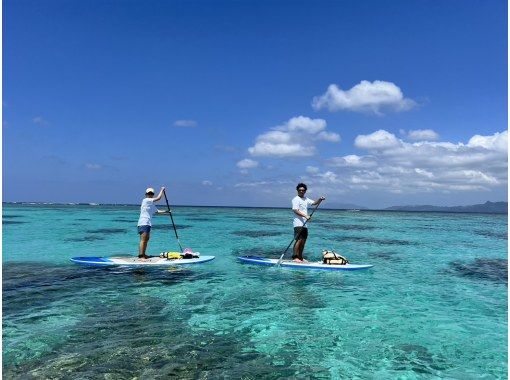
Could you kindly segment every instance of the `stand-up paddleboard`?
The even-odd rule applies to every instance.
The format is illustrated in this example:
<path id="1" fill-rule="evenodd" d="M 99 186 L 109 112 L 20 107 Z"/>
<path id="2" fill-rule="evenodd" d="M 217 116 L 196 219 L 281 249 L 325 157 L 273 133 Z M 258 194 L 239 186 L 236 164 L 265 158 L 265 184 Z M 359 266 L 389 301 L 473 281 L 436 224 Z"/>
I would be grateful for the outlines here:
<path id="1" fill-rule="evenodd" d="M 373 267 L 373 265 L 351 264 L 339 265 L 333 265 L 325 264 L 321 262 L 314 262 L 298 263 L 293 261 L 285 260 L 280 263 L 281 267 L 296 269 L 318 270 L 341 271 L 347 271 L 360 270 L 367 269 Z M 249 264 L 261 265 L 270 266 L 276 266 L 278 262 L 278 259 L 272 259 L 255 256 L 241 256 L 237 258 L 242 262 Z"/>
<path id="2" fill-rule="evenodd" d="M 74 257 L 70 259 L 73 262 L 79 264 L 93 266 L 176 266 L 196 264 L 204 263 L 213 260 L 216 256 L 202 256 L 194 258 L 169 259 L 158 257 L 153 257 L 143 260 L 136 257 Z"/>

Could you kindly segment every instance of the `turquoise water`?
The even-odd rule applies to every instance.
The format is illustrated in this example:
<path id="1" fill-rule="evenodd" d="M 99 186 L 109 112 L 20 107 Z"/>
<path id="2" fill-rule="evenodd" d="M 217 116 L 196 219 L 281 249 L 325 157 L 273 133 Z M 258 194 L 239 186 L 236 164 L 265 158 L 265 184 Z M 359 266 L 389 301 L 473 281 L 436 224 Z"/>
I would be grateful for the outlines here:
<path id="1" fill-rule="evenodd" d="M 138 207 L 3 205 L 3 378 L 162 378 L 203 379 L 310 378 L 433 379 L 494 379 L 507 377 L 507 215 L 382 212 L 358 212 L 318 210 L 310 224 L 310 234 L 304 256 L 318 261 L 321 249 L 333 249 L 347 256 L 352 263 L 367 263 L 376 265 L 368 271 L 335 273 L 278 269 L 238 264 L 235 256 L 249 254 L 278 257 L 293 238 L 291 210 L 269 209 L 174 207 L 174 217 L 182 244 L 204 254 L 217 256 L 211 263 L 181 269 L 124 269 L 82 267 L 68 262 L 72 256 L 103 256 L 136 253 Z M 149 254 L 178 249 L 168 215 L 156 217 L 149 247 Z"/>

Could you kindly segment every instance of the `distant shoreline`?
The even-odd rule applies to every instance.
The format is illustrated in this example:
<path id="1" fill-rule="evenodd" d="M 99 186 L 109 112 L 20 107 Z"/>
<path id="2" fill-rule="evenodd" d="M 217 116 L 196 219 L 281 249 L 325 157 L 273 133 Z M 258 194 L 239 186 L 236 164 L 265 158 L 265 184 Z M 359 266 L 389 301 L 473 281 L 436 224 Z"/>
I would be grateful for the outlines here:
<path id="1" fill-rule="evenodd" d="M 488 202 L 485 204 L 506 204 L 502 209 L 494 210 L 472 209 L 470 208 L 481 205 L 465 206 L 402 206 L 394 206 L 382 209 L 378 209 L 362 208 L 358 209 L 346 208 L 332 208 L 324 207 L 320 209 L 323 211 L 336 211 L 359 212 L 400 212 L 423 213 L 444 213 L 467 214 L 508 214 L 508 209 L 507 202 Z M 7 202 L 3 201 L 3 205 L 43 206 L 67 206 L 72 207 L 76 206 L 99 207 L 103 206 L 110 207 L 139 207 L 139 204 L 123 204 L 101 203 L 75 203 L 71 202 L 67 203 L 51 202 Z M 211 205 L 173 205 L 173 207 L 215 208 L 248 209 L 288 209 L 288 207 L 276 206 L 233 206 Z M 429 207 L 432 209 L 425 209 Z"/>

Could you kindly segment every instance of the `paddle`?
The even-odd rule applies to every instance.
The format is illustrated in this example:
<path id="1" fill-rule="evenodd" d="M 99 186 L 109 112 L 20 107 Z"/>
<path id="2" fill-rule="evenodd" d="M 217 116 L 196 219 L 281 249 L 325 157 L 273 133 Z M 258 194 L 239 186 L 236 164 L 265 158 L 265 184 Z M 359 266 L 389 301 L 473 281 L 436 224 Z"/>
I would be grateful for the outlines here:
<path id="1" fill-rule="evenodd" d="M 167 207 L 172 223 L 176 238 L 178 243 L 182 253 L 183 251 L 183 249 L 181 243 L 180 243 L 176 228 L 173 218 L 172 213 L 170 209 L 169 203 L 166 195 L 166 191 L 164 189 L 163 192 L 165 199 Z"/>
<path id="2" fill-rule="evenodd" d="M 313 215 L 314 213 L 318 208 L 320 204 L 321 203 L 318 203 L 310 215 L 309 219 L 306 220 L 299 230 L 294 236 L 292 240 L 289 244 L 285 250 L 282 254 L 277 263 L 277 266 L 281 266 L 280 265 L 283 260 L 283 258 L 286 253 L 296 238 L 297 238 L 308 221 Z"/>

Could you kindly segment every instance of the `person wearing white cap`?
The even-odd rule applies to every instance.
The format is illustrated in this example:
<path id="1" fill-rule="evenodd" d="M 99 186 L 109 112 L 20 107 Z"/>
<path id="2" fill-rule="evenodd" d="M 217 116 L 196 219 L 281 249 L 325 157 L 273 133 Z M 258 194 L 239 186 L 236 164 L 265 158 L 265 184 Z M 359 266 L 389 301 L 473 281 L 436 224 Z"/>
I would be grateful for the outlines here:
<path id="1" fill-rule="evenodd" d="M 165 187 L 162 187 L 157 197 L 154 197 L 154 189 L 150 187 L 146 189 L 145 197 L 142 202 L 140 210 L 140 215 L 137 226 L 138 228 L 138 232 L 140 236 L 139 251 L 138 257 L 142 259 L 146 259 L 150 257 L 145 254 L 147 248 L 148 242 L 150 238 L 150 234 L 152 217 L 155 214 L 169 214 L 169 211 L 159 211 L 153 203 L 158 201 L 162 198 Z"/>

